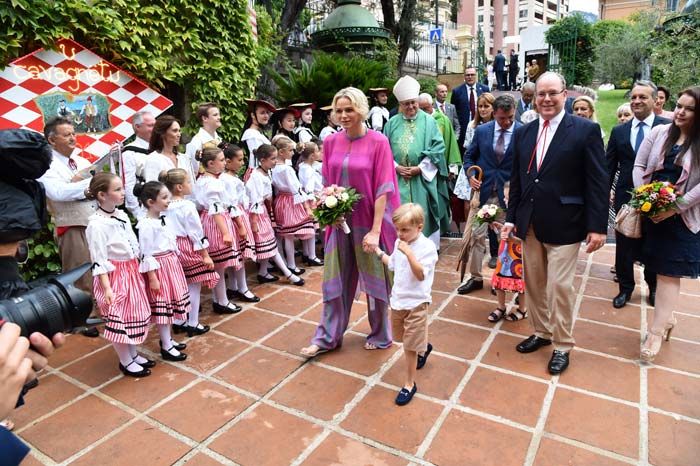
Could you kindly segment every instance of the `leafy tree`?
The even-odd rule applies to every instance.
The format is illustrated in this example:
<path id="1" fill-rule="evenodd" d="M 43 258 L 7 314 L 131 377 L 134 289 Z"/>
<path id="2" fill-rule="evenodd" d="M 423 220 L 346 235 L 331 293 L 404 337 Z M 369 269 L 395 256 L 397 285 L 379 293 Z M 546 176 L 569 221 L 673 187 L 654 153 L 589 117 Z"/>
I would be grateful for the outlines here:
<path id="1" fill-rule="evenodd" d="M 611 36 L 611 35 L 619 33 L 629 27 L 629 23 L 627 21 L 619 20 L 601 20 L 594 23 L 591 28 L 592 42 L 596 45 L 607 41 Z"/>
<path id="2" fill-rule="evenodd" d="M 573 79 L 569 84 L 589 85 L 593 77 L 593 60 L 594 56 L 592 28 L 591 24 L 587 22 L 582 15 L 576 13 L 555 23 L 545 34 L 545 38 L 548 44 L 552 45 L 559 55 L 561 61 L 561 65 L 566 69 L 568 65 L 565 51 L 567 39 L 575 36 L 576 40 L 575 51 L 576 49 L 575 66 L 572 71 Z"/>
<path id="3" fill-rule="evenodd" d="M 700 9 L 666 23 L 665 27 L 655 32 L 653 38 L 652 62 L 654 69 L 654 78 L 657 83 L 667 85 L 671 90 L 675 101 L 675 94 L 690 86 L 698 85 L 697 73 L 700 68 L 700 24 Z"/>
<path id="4" fill-rule="evenodd" d="M 593 26 L 595 41 L 595 76 L 602 81 L 614 83 L 618 88 L 624 82 L 632 82 L 640 74 L 642 67 L 650 58 L 652 51 L 651 37 L 660 16 L 656 10 L 638 12 L 631 16 L 629 22 L 607 21 L 600 22 Z M 608 23 L 609 27 L 599 27 L 600 23 Z"/>

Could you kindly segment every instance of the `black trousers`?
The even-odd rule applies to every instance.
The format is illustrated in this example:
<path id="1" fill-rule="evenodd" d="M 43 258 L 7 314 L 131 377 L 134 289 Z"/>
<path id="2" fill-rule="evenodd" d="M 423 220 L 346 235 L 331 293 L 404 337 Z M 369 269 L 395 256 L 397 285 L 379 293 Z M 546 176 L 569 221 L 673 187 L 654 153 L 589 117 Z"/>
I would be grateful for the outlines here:
<path id="1" fill-rule="evenodd" d="M 499 239 L 494 231 L 490 227 L 488 230 L 489 248 L 490 256 L 495 258 L 499 256 L 498 255 Z"/>
<path id="2" fill-rule="evenodd" d="M 616 251 L 615 262 L 616 274 L 618 278 L 619 291 L 627 293 L 631 295 L 635 287 L 634 266 L 635 261 L 641 261 L 642 239 L 629 238 L 616 231 Z M 656 274 L 644 268 L 644 278 L 650 290 L 656 292 Z"/>

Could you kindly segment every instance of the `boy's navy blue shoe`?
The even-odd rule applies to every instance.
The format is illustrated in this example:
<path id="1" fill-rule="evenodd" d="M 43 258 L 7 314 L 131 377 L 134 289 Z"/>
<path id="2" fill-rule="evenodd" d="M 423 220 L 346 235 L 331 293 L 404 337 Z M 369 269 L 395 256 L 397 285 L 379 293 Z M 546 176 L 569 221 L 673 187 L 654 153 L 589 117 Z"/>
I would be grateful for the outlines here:
<path id="1" fill-rule="evenodd" d="M 413 389 L 409 391 L 407 388 L 402 388 L 397 396 L 395 401 L 397 405 L 402 406 L 407 404 L 410 402 L 417 390 L 417 387 L 414 381 Z"/>
<path id="2" fill-rule="evenodd" d="M 417 370 L 418 370 L 422 369 L 425 365 L 427 361 L 429 355 L 432 351 L 433 350 L 433 346 L 429 343 L 428 342 L 426 351 L 423 356 L 419 355 L 417 357 Z"/>

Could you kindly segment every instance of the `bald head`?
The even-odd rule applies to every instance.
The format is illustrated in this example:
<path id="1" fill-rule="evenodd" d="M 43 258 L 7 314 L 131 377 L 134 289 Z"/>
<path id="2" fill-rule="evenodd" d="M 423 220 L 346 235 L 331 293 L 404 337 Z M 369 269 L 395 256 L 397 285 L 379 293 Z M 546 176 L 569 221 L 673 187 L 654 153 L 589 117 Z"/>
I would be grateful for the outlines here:
<path id="1" fill-rule="evenodd" d="M 545 120 L 549 120 L 553 118 L 563 110 L 567 95 L 566 88 L 566 82 L 563 76 L 554 72 L 545 72 L 537 79 L 536 86 L 536 103 L 540 116 Z"/>

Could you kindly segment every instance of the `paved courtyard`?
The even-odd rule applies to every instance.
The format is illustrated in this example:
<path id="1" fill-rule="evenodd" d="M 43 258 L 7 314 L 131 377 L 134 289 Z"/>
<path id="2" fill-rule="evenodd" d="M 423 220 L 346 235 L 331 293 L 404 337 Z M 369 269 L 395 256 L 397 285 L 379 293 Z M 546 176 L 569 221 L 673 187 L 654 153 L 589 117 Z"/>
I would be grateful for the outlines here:
<path id="1" fill-rule="evenodd" d="M 189 358 L 183 363 L 159 362 L 150 377 L 137 380 L 121 376 L 113 349 L 103 340 L 70 335 L 67 345 L 52 358 L 39 386 L 26 396 L 27 405 L 14 412 L 15 430 L 33 449 L 24 464 L 139 465 L 372 465 L 476 465 L 599 466 L 631 464 L 700 465 L 700 281 L 683 281 L 682 310 L 670 344 L 666 343 L 655 365 L 641 365 L 637 359 L 641 330 L 647 322 L 646 289 L 637 289 L 630 304 L 618 311 L 610 305 L 617 288 L 609 271 L 615 252 L 610 245 L 591 256 L 581 253 L 576 278 L 576 347 L 571 357 L 571 367 L 560 377 L 551 377 L 545 369 L 551 350 L 521 356 L 513 347 L 530 332 L 530 321 L 490 323 L 485 319 L 496 303 L 488 288 L 467 297 L 457 296 L 458 276 L 454 269 L 459 242 L 445 239 L 435 283 L 429 336 L 435 350 L 418 377 L 418 393 L 409 406 L 398 408 L 393 401 L 403 374 L 400 345 L 379 352 L 361 348 L 368 326 L 363 303 L 357 303 L 342 349 L 308 362 L 297 354 L 312 334 L 321 312 L 321 270 L 306 271 L 307 286 L 265 285 L 253 289 L 263 300 L 234 316 L 221 317 L 204 312 L 204 321 L 214 327 L 210 333 L 187 340 Z M 157 332 L 152 332 L 146 347 L 153 357 L 157 353 Z"/>

